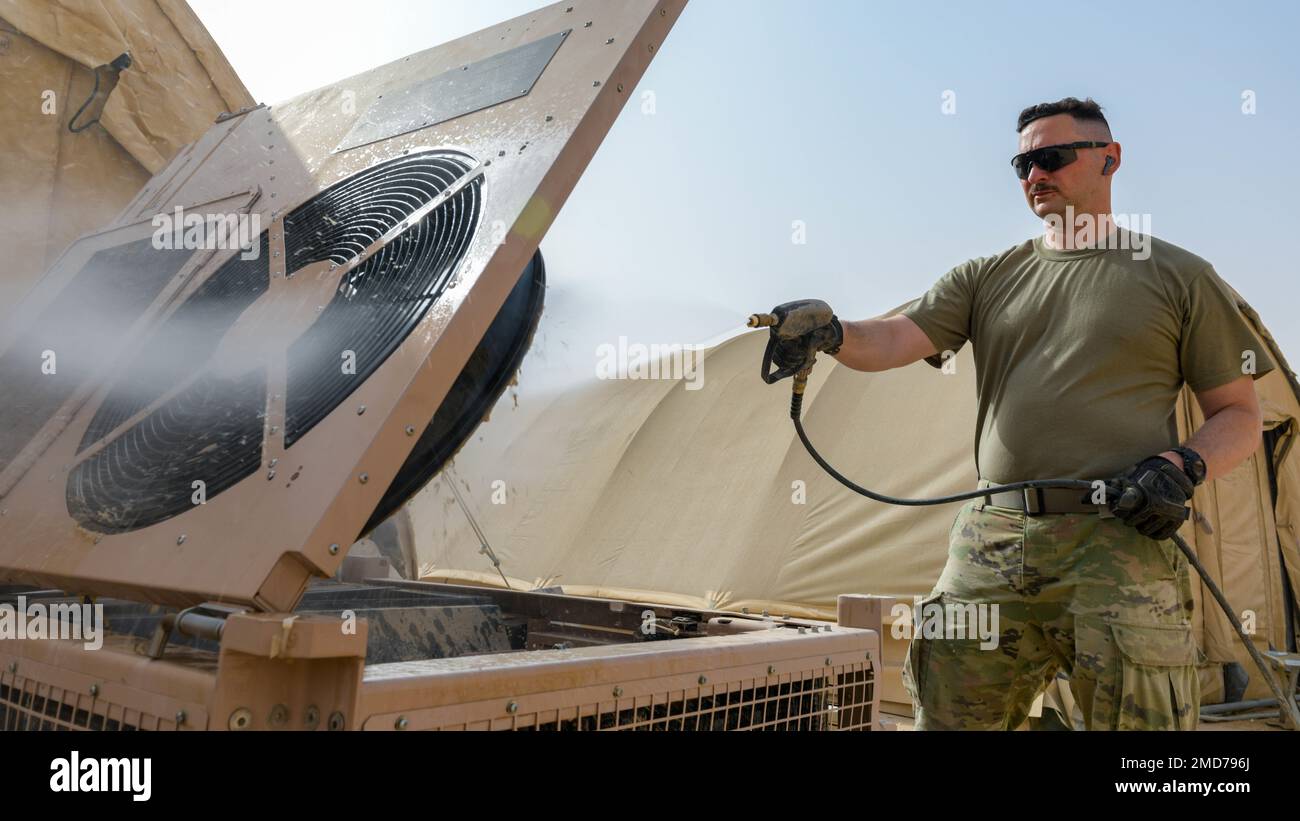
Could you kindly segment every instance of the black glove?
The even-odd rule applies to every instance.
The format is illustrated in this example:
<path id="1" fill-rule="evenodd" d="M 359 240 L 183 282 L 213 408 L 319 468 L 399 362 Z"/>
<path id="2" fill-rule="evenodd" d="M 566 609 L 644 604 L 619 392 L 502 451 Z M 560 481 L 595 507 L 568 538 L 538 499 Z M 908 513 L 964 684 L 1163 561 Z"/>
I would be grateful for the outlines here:
<path id="1" fill-rule="evenodd" d="M 1127 473 L 1107 483 L 1107 504 L 1112 513 L 1122 521 L 1138 530 L 1142 535 L 1158 540 L 1164 540 L 1173 536 L 1191 512 L 1185 505 L 1192 498 L 1194 486 L 1186 474 L 1173 463 L 1161 456 L 1152 456 L 1142 461 Z"/>
<path id="2" fill-rule="evenodd" d="M 839 351 L 844 339 L 842 325 L 828 304 L 820 300 L 802 300 L 779 305 L 770 312 L 779 319 L 779 324 L 771 328 L 771 334 L 775 341 L 772 360 L 779 368 L 799 371 L 812 366 L 817 352 L 834 354 Z"/>

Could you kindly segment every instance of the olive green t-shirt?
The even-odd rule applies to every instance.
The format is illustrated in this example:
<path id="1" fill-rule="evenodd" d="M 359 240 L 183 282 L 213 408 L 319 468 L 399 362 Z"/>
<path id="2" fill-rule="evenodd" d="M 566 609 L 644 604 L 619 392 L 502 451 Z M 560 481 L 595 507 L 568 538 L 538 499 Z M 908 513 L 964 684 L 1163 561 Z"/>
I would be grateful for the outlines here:
<path id="1" fill-rule="evenodd" d="M 1238 311 L 1235 298 L 1208 262 L 1172 244 L 1149 236 L 1131 235 L 1125 246 L 1112 235 L 1105 247 L 1066 251 L 1046 248 L 1040 236 L 995 256 L 969 260 L 944 275 L 927 294 L 900 310 L 922 329 L 940 352 L 957 351 L 969 339 L 974 349 L 978 405 L 975 451 L 980 477 L 996 483 L 1053 478 L 1107 478 L 1142 459 L 1178 445 L 1175 404 L 1184 381 L 1194 392 L 1221 386 L 1253 371 L 1255 379 L 1273 369 L 1273 363 Z M 926 361 L 942 365 L 938 355 Z"/>

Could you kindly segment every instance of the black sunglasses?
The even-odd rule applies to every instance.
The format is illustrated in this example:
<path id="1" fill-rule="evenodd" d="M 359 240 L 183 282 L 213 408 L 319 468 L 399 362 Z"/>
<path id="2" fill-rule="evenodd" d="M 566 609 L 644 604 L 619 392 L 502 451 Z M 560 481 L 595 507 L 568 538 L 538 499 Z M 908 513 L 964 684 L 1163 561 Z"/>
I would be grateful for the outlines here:
<path id="1" fill-rule="evenodd" d="M 1028 178 L 1032 166 L 1036 166 L 1046 172 L 1053 172 L 1076 161 L 1078 148 L 1097 148 L 1109 146 L 1110 142 L 1081 141 L 1072 143 L 1043 147 L 1017 155 L 1010 160 L 1020 180 L 1024 180 Z"/>

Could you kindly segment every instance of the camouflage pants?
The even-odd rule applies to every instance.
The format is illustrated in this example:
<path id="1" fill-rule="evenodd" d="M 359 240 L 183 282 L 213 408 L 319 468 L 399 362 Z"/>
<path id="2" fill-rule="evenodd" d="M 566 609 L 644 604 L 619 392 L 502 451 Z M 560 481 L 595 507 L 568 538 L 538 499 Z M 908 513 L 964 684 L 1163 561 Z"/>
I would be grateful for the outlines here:
<path id="1" fill-rule="evenodd" d="M 916 729 L 1014 729 L 1024 721 L 1036 697 L 1061 669 L 1066 673 L 1088 729 L 1195 729 L 1199 711 L 1199 684 L 1195 665 L 1203 658 L 1195 644 L 1189 621 L 1192 599 L 1188 563 L 1173 542 L 1148 539 L 1116 519 L 1090 514 L 1032 515 L 975 501 L 963 507 L 952 524 L 948 562 L 932 594 L 921 603 L 922 613 L 947 612 L 948 632 L 914 630 L 903 668 L 904 683 L 916 709 Z M 996 635 L 988 618 L 981 624 L 996 643 L 981 640 L 973 605 L 997 605 Z"/>

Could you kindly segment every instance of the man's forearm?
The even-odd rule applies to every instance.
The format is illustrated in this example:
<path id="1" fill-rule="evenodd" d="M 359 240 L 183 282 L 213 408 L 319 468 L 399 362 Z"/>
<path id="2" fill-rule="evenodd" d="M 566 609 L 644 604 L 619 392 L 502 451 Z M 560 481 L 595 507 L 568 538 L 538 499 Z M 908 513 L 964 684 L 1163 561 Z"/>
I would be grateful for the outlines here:
<path id="1" fill-rule="evenodd" d="M 843 322 L 844 342 L 835 357 L 840 363 L 859 371 L 882 371 L 890 367 L 885 361 L 890 349 L 890 330 L 880 319 L 863 320 Z"/>
<path id="2" fill-rule="evenodd" d="M 834 356 L 841 364 L 859 371 L 878 372 L 906 365 L 935 353 L 934 346 L 911 320 L 901 315 L 891 315 L 867 320 L 843 322 L 844 340 L 839 352 Z"/>
<path id="3" fill-rule="evenodd" d="M 1238 406 L 1231 406 L 1221 410 L 1205 422 L 1185 444 L 1204 458 L 1207 469 L 1207 482 L 1230 472 L 1259 448 L 1262 429 L 1262 418 L 1257 410 Z M 1162 455 L 1182 468 L 1182 459 L 1176 453 L 1167 452 Z"/>

